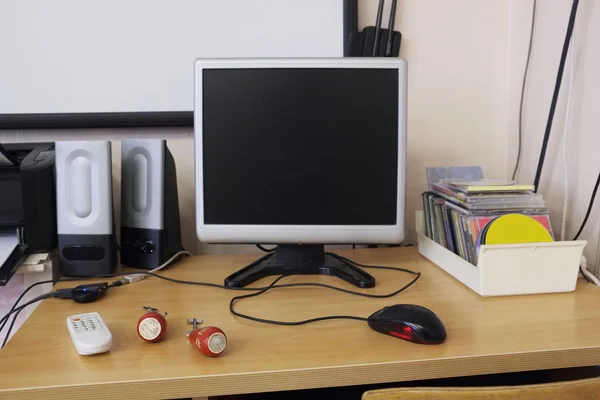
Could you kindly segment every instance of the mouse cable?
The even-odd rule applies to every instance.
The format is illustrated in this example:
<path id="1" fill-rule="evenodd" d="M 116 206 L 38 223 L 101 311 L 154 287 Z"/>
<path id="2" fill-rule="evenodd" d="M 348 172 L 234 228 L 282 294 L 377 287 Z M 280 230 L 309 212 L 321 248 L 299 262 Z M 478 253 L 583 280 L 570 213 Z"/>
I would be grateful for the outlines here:
<path id="1" fill-rule="evenodd" d="M 232 314 L 238 317 L 256 322 L 275 325 L 292 326 L 304 325 L 309 323 L 327 320 L 345 319 L 349 320 L 368 321 L 368 318 L 356 316 L 344 315 L 336 315 L 320 317 L 298 321 L 282 321 L 270 320 L 252 316 L 235 311 L 234 306 L 235 302 L 244 299 L 258 296 L 275 287 L 276 283 L 282 279 L 287 275 L 282 275 L 277 278 L 268 286 L 262 290 L 257 292 L 234 297 L 230 300 L 229 309 Z"/>
<path id="2" fill-rule="evenodd" d="M 303 286 L 308 284 L 301 284 L 275 285 L 287 275 L 281 275 L 268 286 L 258 292 L 237 296 L 232 298 L 229 305 L 229 311 L 235 316 L 256 322 L 275 325 L 290 326 L 296 326 L 303 325 L 315 322 L 330 320 L 341 320 L 339 319 L 349 320 L 368 321 L 367 317 L 354 316 L 348 315 L 334 315 L 319 317 L 297 321 L 283 321 L 271 320 L 252 316 L 238 312 L 234 309 L 234 305 L 237 301 L 248 298 L 258 296 L 274 288 L 280 287 Z M 363 264 L 362 268 L 367 268 L 388 269 L 399 270 L 403 272 L 410 272 L 416 276 L 411 281 L 401 288 L 391 293 L 384 295 L 374 295 L 351 291 L 339 290 L 359 296 L 367 297 L 388 298 L 396 295 L 404 291 L 414 284 L 421 276 L 421 272 L 415 272 L 393 267 L 373 266 L 364 266 Z M 342 288 L 332 287 L 337 290 Z"/>

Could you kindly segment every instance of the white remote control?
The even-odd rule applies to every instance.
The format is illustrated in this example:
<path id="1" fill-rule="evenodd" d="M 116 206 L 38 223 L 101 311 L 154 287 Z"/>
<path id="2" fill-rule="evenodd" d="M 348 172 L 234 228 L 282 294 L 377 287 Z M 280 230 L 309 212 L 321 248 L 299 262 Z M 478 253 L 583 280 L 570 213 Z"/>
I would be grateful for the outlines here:
<path id="1" fill-rule="evenodd" d="M 74 315 L 67 318 L 67 326 L 72 340 L 78 353 L 82 355 L 91 355 L 106 352 L 110 350 L 112 343 L 112 336 L 108 328 L 97 312 L 84 314 Z"/>

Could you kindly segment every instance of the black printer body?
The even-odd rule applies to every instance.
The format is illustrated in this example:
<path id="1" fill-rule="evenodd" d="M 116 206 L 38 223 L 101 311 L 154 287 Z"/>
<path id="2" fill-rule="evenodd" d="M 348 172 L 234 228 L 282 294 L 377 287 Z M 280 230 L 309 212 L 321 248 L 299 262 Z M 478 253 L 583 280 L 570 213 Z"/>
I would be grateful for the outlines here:
<path id="1" fill-rule="evenodd" d="M 18 240 L 15 247 L 6 259 L 0 267 L 0 286 L 4 286 L 29 254 L 49 252 L 55 249 L 57 244 L 55 162 L 54 143 L 15 143 L 2 145 L 2 153 L 0 156 L 0 232 L 12 248 L 10 237 L 12 231 Z"/>

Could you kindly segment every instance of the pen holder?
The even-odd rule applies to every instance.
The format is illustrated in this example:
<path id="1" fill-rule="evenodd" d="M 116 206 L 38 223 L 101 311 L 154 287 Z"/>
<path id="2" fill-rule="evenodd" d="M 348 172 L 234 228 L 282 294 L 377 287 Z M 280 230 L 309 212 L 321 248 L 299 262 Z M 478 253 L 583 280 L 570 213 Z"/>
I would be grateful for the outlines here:
<path id="1" fill-rule="evenodd" d="M 560 241 L 545 243 L 533 243 L 494 245 L 482 245 L 479 250 L 478 263 L 474 265 L 426 236 L 424 213 L 417 210 L 416 219 L 419 252 L 425 257 L 475 292 L 484 297 L 548 293 L 570 292 L 575 290 L 582 253 L 587 242 L 582 240 L 578 241 Z"/>

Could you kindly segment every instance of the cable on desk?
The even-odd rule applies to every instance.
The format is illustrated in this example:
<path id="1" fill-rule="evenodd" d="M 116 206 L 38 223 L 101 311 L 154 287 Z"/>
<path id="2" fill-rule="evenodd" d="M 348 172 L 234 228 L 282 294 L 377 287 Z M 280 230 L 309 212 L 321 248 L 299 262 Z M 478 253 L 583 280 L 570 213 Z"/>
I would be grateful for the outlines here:
<path id="1" fill-rule="evenodd" d="M 285 275 L 280 276 L 276 279 L 268 286 L 255 293 L 246 294 L 233 297 L 230 302 L 229 307 L 230 312 L 235 316 L 256 322 L 275 325 L 292 326 L 297 326 L 320 321 L 345 319 L 346 320 L 368 321 L 368 318 L 348 315 L 333 315 L 297 321 L 281 321 L 265 319 L 244 314 L 237 311 L 234 308 L 235 303 L 240 300 L 258 296 L 274 288 L 295 287 L 318 287 L 330 289 L 358 296 L 370 298 L 388 298 L 396 295 L 404 291 L 414 284 L 420 278 L 421 273 L 408 270 L 403 268 L 396 267 L 369 265 L 363 265 L 336 254 L 326 252 L 327 255 L 337 258 L 338 260 L 347 262 L 361 268 L 365 268 L 389 270 L 409 273 L 415 275 L 414 279 L 399 289 L 391 293 L 380 295 L 365 293 L 349 290 L 334 286 L 318 283 L 304 283 L 284 284 L 276 285 Z"/>
<path id="2" fill-rule="evenodd" d="M 33 287 L 44 284 L 48 283 L 52 283 L 55 281 L 51 280 L 47 280 L 45 281 L 40 281 L 33 284 L 28 287 L 18 298 L 15 302 L 7 315 L 11 314 L 15 309 L 17 305 L 22 299 Z M 0 333 L 3 330 L 8 320 L 3 318 L 0 322 Z"/>
<path id="3" fill-rule="evenodd" d="M 388 298 L 396 295 L 404 291 L 414 284 L 420 278 L 421 273 L 398 267 L 367 265 L 360 264 L 347 258 L 333 253 L 325 252 L 325 254 L 361 268 L 389 270 L 408 273 L 414 275 L 414 279 L 399 289 L 387 294 L 372 294 L 355 291 L 327 284 L 310 282 L 304 283 L 277 284 L 284 276 L 279 277 L 266 287 L 229 287 L 219 284 L 204 282 L 183 280 L 167 277 L 148 271 L 107 274 L 84 278 L 61 278 L 58 282 L 69 282 L 116 277 L 125 277 L 112 283 L 110 287 L 120 286 L 129 283 L 132 276 L 153 277 L 173 283 L 208 287 L 226 290 L 255 292 L 251 294 L 233 297 L 230 303 L 230 312 L 239 317 L 258 322 L 281 325 L 301 325 L 313 322 L 337 319 L 346 319 L 366 321 L 365 317 L 345 315 L 337 315 L 314 318 L 308 320 L 287 322 L 268 320 L 243 314 L 235 311 L 234 306 L 235 302 L 245 298 L 254 297 L 273 289 L 299 287 L 312 287 L 328 289 L 348 294 L 369 298 Z M 2 331 L 11 315 L 15 314 L 5 338 L 4 343 L 6 343 L 15 323 L 19 313 L 29 305 L 47 298 L 70 298 L 67 294 L 71 289 L 62 289 L 42 295 L 18 307 L 17 305 L 26 293 L 35 286 L 45 283 L 49 283 L 53 281 L 43 281 L 30 285 L 16 301 L 7 315 L 0 319 L 0 332 Z"/>
<path id="4" fill-rule="evenodd" d="M 48 298 L 71 299 L 71 292 L 73 288 L 61 289 L 41 295 L 21 306 L 17 307 L 20 302 L 29 291 L 36 286 L 48 283 L 54 283 L 53 279 L 34 283 L 24 290 L 14 303 L 9 311 L 0 321 L 0 332 L 2 332 L 6 326 L 11 315 L 14 315 L 5 337 L 4 341 L 0 349 L 4 347 L 12 330 L 20 312 L 29 305 Z M 162 265 L 150 271 L 143 273 L 142 277 L 151 276 L 160 276 L 153 273 L 159 271 L 168 266 L 175 260 L 180 257 L 191 254 L 186 251 L 180 251 Z M 112 274 L 82 278 L 61 278 L 56 281 L 58 282 L 83 281 L 87 280 L 98 279 L 104 277 L 111 277 L 124 276 L 127 278 L 133 274 L 129 272 L 128 273 Z M 113 288 L 130 282 L 130 280 L 121 279 L 110 284 L 108 288 Z"/>
<path id="5" fill-rule="evenodd" d="M 20 313 L 23 310 L 28 306 L 39 301 L 43 300 L 47 298 L 53 297 L 54 293 L 49 293 L 42 295 L 35 298 L 21 306 L 11 311 L 3 317 L 1 321 L 7 321 L 14 312 L 14 315 L 3 342 L 1 347 L 0 345 L 0 349 L 4 348 L 7 342 L 11 332 Z"/>
<path id="6" fill-rule="evenodd" d="M 232 314 L 239 317 L 256 322 L 275 325 L 292 326 L 296 326 L 316 322 L 328 320 L 345 319 L 363 321 L 367 321 L 367 318 L 347 315 L 336 315 L 321 317 L 298 321 L 291 321 L 293 322 L 270 320 L 251 316 L 235 311 L 234 306 L 235 302 L 246 298 L 255 297 L 260 295 L 275 287 L 275 284 L 285 277 L 283 274 L 276 279 L 268 286 L 262 290 L 255 293 L 237 296 L 232 298 L 229 305 L 229 309 Z"/>
<path id="7" fill-rule="evenodd" d="M 277 250 L 277 246 L 274 247 L 269 249 L 265 247 L 260 244 L 256 244 L 255 246 L 262 251 L 267 253 L 271 253 L 276 251 Z"/>
<path id="8" fill-rule="evenodd" d="M 173 283 L 178 284 L 207 287 L 235 291 L 259 292 L 268 289 L 295 287 L 313 287 L 329 289 L 353 295 L 371 298 L 389 298 L 403 291 L 415 282 L 421 275 L 421 273 L 398 267 L 376 266 L 359 264 L 342 256 L 331 253 L 325 253 L 363 268 L 380 269 L 411 273 L 416 276 L 408 285 L 400 289 L 390 293 L 381 295 L 358 292 L 331 285 L 320 283 L 300 283 L 272 285 L 264 287 L 229 287 L 219 284 L 206 282 L 190 281 L 167 277 L 146 271 L 106 274 L 83 278 L 61 278 L 57 282 L 72 282 L 121 277 L 129 275 L 142 275 L 152 277 Z M 22 294 L 14 305 L 9 313 L 10 314 L 14 311 L 16 306 L 25 293 L 35 286 L 44 283 L 50 283 L 53 281 L 42 281 L 33 284 Z M 110 285 L 114 287 L 123 284 L 122 280 L 117 280 Z M 57 292 L 51 292 L 53 298 Z M 0 325 L 4 320 L 6 318 L 1 318 Z"/>
<path id="9" fill-rule="evenodd" d="M 147 271 L 138 271 L 122 273 L 106 274 L 83 278 L 61 278 L 58 282 L 71 282 L 91 280 L 107 278 L 121 277 L 129 275 L 141 275 L 148 276 L 167 281 L 172 283 L 179 284 L 208 287 L 226 290 L 237 291 L 247 291 L 256 292 L 261 291 L 267 288 L 272 289 L 276 288 L 299 287 L 317 287 L 329 289 L 349 294 L 372 298 L 389 298 L 399 293 L 406 288 L 403 288 L 388 294 L 379 295 L 359 292 L 346 289 L 339 287 L 321 283 L 314 283 L 310 282 L 304 283 L 280 284 L 275 286 L 257 287 L 230 287 L 215 283 L 183 280 L 164 276 Z M 382 269 L 409 273 L 418 276 L 414 279 L 415 283 L 421 273 L 398 267 L 366 265 L 360 264 L 341 256 L 331 253 L 324 253 L 353 264 L 361 268 Z M 110 285 L 119 286 L 115 281 Z"/>
<path id="10" fill-rule="evenodd" d="M 148 272 L 157 272 L 169 266 L 174 263 L 178 262 L 180 258 L 184 257 L 185 256 L 190 256 L 192 255 L 188 251 L 182 250 L 173 255 L 171 258 L 158 267 L 151 270 Z"/>

